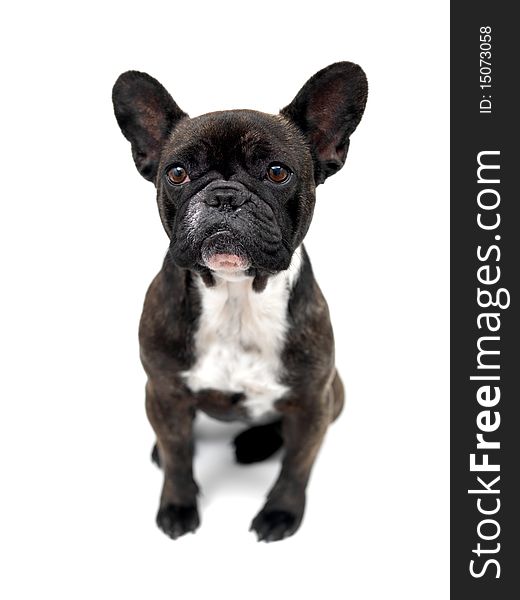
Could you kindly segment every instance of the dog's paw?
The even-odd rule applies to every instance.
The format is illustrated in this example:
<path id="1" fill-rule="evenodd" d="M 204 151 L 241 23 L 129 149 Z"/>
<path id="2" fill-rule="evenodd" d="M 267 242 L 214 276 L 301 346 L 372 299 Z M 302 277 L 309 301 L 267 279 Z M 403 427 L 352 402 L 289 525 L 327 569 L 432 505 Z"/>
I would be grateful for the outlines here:
<path id="1" fill-rule="evenodd" d="M 280 424 L 278 423 L 263 425 L 253 427 L 242 432 L 234 439 L 235 454 L 237 462 L 243 464 L 248 464 L 265 460 L 271 456 L 282 447 L 283 442 L 280 429 Z"/>
<path id="2" fill-rule="evenodd" d="M 194 532 L 199 527 L 200 523 L 199 515 L 196 505 L 186 506 L 181 506 L 169 504 L 159 509 L 156 519 L 156 523 L 161 530 L 172 539 L 176 539 L 189 532 Z"/>
<path id="3" fill-rule="evenodd" d="M 161 468 L 161 462 L 157 442 L 153 447 L 151 454 L 151 460 L 157 467 Z"/>
<path id="4" fill-rule="evenodd" d="M 258 514 L 252 522 L 250 530 L 256 532 L 258 540 L 267 542 L 278 541 L 290 536 L 296 532 L 302 520 L 302 515 L 297 515 L 291 512 L 284 510 L 265 509 L 264 507 Z"/>

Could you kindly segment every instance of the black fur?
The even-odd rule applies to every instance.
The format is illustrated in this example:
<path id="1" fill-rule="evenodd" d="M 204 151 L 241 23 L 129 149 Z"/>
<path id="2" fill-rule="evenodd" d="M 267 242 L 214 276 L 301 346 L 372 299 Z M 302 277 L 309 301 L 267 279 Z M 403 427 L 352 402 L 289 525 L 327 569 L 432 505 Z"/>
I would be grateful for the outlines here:
<path id="1" fill-rule="evenodd" d="M 146 411 L 158 439 L 151 456 L 165 474 L 157 520 L 158 526 L 173 539 L 198 528 L 200 521 L 197 506 L 198 487 L 193 476 L 193 420 L 198 409 L 218 419 L 249 421 L 244 392 L 207 389 L 195 393 L 186 387 L 183 375 L 195 362 L 194 340 L 201 309 L 198 281 L 209 287 L 215 285 L 212 258 L 229 254 L 239 260 L 255 292 L 262 295 L 272 275 L 288 268 L 295 251 L 301 245 L 312 219 L 316 187 L 344 165 L 350 137 L 363 115 L 367 94 L 366 77 L 359 66 L 345 62 L 332 65 L 314 75 L 278 116 L 249 110 L 221 111 L 190 119 L 173 100 L 163 86 L 147 74 L 131 71 L 121 75 L 113 88 L 113 102 L 117 121 L 131 145 L 134 160 L 140 175 L 155 183 L 160 216 L 170 244 L 162 269 L 147 291 L 139 332 L 142 363 L 147 374 Z M 281 472 L 262 509 L 251 524 L 259 540 L 277 541 L 295 533 L 303 519 L 307 482 L 328 425 L 338 416 L 343 405 L 343 388 L 334 362 L 334 339 L 327 306 L 316 281 L 307 255 L 302 245 L 302 266 L 287 305 L 288 327 L 281 356 L 284 370 L 279 379 L 290 390 L 275 403 L 280 419 L 275 423 L 250 427 L 234 440 L 237 462 L 250 463 L 270 457 L 284 444 Z M 281 184 L 268 177 L 271 165 L 282 165 L 288 175 Z M 170 177 L 179 167 L 186 176 L 180 182 Z"/>
<path id="2" fill-rule="evenodd" d="M 242 432 L 234 439 L 235 455 L 238 463 L 247 464 L 262 461 L 270 457 L 282 447 L 283 441 L 281 433 L 281 421 L 276 421 L 272 423 L 256 426 L 248 429 Z"/>
<path id="3" fill-rule="evenodd" d="M 197 529 L 200 524 L 199 516 L 196 505 L 184 506 L 177 506 L 172 504 L 168 504 L 160 509 L 157 515 L 156 519 L 158 527 L 167 535 L 171 538 L 175 539 L 189 532 L 193 533 Z"/>

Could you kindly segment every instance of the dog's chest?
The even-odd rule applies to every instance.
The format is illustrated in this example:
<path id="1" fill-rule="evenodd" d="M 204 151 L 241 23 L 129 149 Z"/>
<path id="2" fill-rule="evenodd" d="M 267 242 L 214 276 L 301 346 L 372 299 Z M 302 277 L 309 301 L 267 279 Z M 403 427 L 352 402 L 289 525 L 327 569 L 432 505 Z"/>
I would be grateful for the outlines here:
<path id="1" fill-rule="evenodd" d="M 209 390 L 244 394 L 242 405 L 251 420 L 261 420 L 276 416 L 274 402 L 282 397 L 289 389 L 279 381 L 282 371 L 281 356 L 288 324 L 287 319 L 288 300 L 295 270 L 290 273 L 284 272 L 270 278 L 265 290 L 260 293 L 253 292 L 251 278 L 234 282 L 217 279 L 217 284 L 209 289 L 200 283 L 201 301 L 201 312 L 194 342 L 196 359 L 192 368 L 184 373 L 185 382 L 194 393 Z"/>

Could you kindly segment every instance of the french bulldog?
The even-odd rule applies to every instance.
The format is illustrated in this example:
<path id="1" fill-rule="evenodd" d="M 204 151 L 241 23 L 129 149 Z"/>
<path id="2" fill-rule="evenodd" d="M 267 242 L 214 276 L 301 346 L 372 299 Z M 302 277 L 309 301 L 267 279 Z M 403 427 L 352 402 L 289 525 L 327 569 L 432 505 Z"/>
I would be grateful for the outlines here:
<path id="1" fill-rule="evenodd" d="M 334 340 L 327 304 L 315 279 L 303 242 L 313 215 L 316 187 L 343 167 L 351 136 L 363 116 L 368 90 L 366 76 L 358 65 L 340 61 L 316 73 L 277 116 L 252 110 L 220 111 L 189 118 L 159 82 L 144 72 L 128 71 L 119 76 L 112 91 L 116 119 L 131 148 L 137 171 L 156 186 L 159 214 L 170 242 L 162 268 L 147 290 L 139 331 L 141 360 L 147 375 L 146 412 L 158 440 L 151 456 L 164 471 L 164 481 L 156 523 L 173 540 L 198 528 L 197 486 L 192 467 L 194 448 L 193 423 L 197 410 L 217 419 L 243 421 L 248 427 L 233 440 L 238 463 L 262 461 L 284 447 L 279 476 L 251 525 L 259 540 L 277 541 L 293 534 L 302 522 L 310 473 L 328 426 L 341 412 L 344 400 L 343 385 L 335 367 Z"/>

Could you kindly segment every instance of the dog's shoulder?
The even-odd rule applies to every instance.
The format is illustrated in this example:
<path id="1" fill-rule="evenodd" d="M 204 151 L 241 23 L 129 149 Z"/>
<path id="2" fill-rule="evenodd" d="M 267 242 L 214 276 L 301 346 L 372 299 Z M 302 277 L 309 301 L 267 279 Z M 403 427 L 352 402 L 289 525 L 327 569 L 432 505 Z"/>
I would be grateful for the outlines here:
<path id="1" fill-rule="evenodd" d="M 192 337 L 200 314 L 200 297 L 196 289 L 196 274 L 178 267 L 168 260 L 167 256 L 160 271 L 152 281 L 146 293 L 139 328 L 139 341 L 142 361 L 146 369 L 158 367 L 164 362 L 168 362 L 168 370 L 173 373 L 186 368 L 193 362 Z"/>

